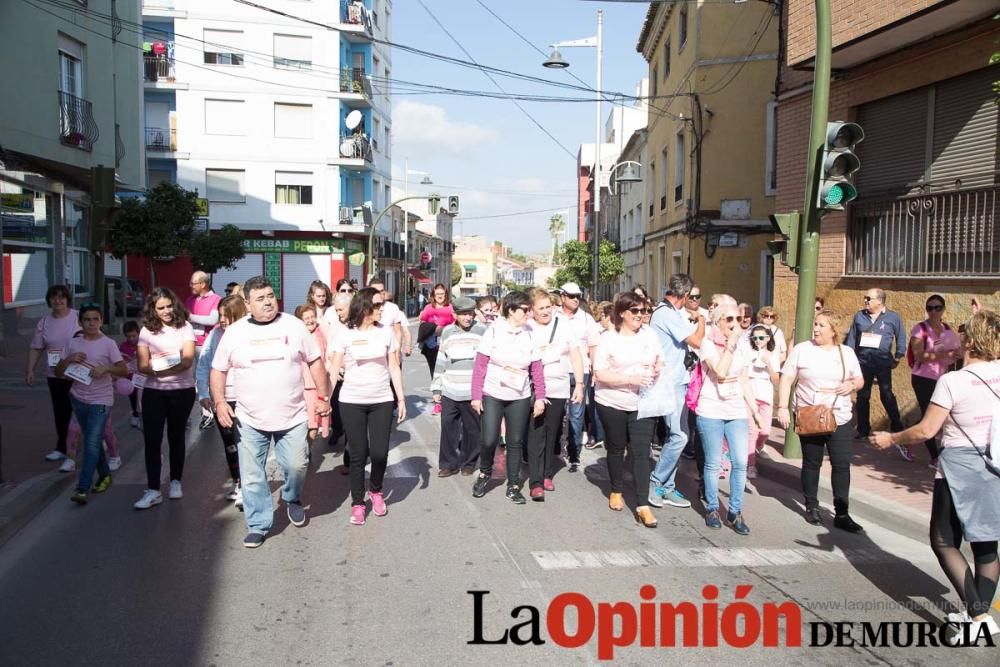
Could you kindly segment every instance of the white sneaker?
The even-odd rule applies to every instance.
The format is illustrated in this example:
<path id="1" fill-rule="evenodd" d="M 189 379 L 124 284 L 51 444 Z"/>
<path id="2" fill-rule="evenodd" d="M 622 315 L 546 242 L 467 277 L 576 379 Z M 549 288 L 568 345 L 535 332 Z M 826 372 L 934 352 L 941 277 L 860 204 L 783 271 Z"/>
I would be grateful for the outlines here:
<path id="1" fill-rule="evenodd" d="M 65 454 L 62 453 L 56 450 L 54 450 L 44 457 L 46 461 L 54 462 L 66 458 Z"/>
<path id="2" fill-rule="evenodd" d="M 242 494 L 242 490 L 239 486 L 236 490 L 236 497 L 234 501 L 234 505 L 238 510 L 243 511 L 243 506 L 244 506 Z"/>
<path id="3" fill-rule="evenodd" d="M 141 428 L 141 424 L 140 417 L 134 414 L 130 419 L 130 426 L 137 429 Z"/>
<path id="4" fill-rule="evenodd" d="M 966 610 L 961 610 L 963 611 L 948 613 L 947 618 L 948 622 L 953 623 L 963 623 L 972 621 L 968 615 Z"/>
<path id="5" fill-rule="evenodd" d="M 162 496 L 160 492 L 155 490 L 147 489 L 144 493 L 140 500 L 133 504 L 136 509 L 148 509 L 155 505 L 162 503 Z"/>
<path id="6" fill-rule="evenodd" d="M 178 480 L 171 480 L 168 495 L 169 499 L 179 499 L 183 497 L 183 494 L 181 482 Z"/>
<path id="7" fill-rule="evenodd" d="M 584 431 L 584 432 L 581 433 L 581 445 L 586 445 L 589 441 L 589 437 L 588 433 Z"/>
<path id="8" fill-rule="evenodd" d="M 964 621 L 951 621 L 952 614 L 948 614 L 949 621 L 959 623 L 959 630 L 952 629 L 952 634 L 944 639 L 949 646 L 957 646 L 964 645 L 967 636 L 970 642 L 969 645 L 972 646 L 978 645 L 978 639 L 983 632 L 984 626 L 988 635 L 995 636 L 1000 634 L 1000 628 L 990 615 L 982 620 L 972 620 L 966 615 Z"/>
<path id="9" fill-rule="evenodd" d="M 226 500 L 235 501 L 239 493 L 239 489 L 238 485 L 234 484 L 230 492 L 226 496 Z"/>
<path id="10" fill-rule="evenodd" d="M 114 472 L 121 468 L 122 462 L 121 457 L 108 457 L 108 466 L 110 471 Z"/>
<path id="11" fill-rule="evenodd" d="M 62 464 L 59 468 L 59 472 L 74 472 L 76 469 L 76 464 L 74 460 L 68 457 L 64 459 Z"/>

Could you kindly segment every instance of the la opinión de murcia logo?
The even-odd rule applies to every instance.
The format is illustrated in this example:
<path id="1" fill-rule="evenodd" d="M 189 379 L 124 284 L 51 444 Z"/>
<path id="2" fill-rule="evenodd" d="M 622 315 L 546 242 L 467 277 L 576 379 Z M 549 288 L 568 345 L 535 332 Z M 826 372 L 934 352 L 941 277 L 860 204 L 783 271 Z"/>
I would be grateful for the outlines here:
<path id="1" fill-rule="evenodd" d="M 719 601 L 719 587 L 709 584 L 702 588 L 700 601 L 658 602 L 655 586 L 645 585 L 639 589 L 639 604 L 627 601 L 597 602 L 580 592 L 561 592 L 551 600 L 544 612 L 532 605 L 518 605 L 509 614 L 515 622 L 506 628 L 484 628 L 484 610 L 489 590 L 467 590 L 473 601 L 473 636 L 468 645 L 545 645 L 542 625 L 549 641 L 563 648 L 580 648 L 596 638 L 598 660 L 614 660 L 616 649 L 635 646 L 643 648 L 712 648 L 721 646 L 743 648 L 758 645 L 768 648 L 797 648 L 802 646 L 802 607 L 794 601 L 767 602 L 757 606 L 747 601 L 753 585 L 736 585 L 732 601 Z M 915 622 L 837 622 L 809 621 L 809 647 L 900 647 L 949 646 L 944 637 L 957 631 L 962 637 L 961 646 L 975 645 L 985 638 L 986 645 L 995 646 L 986 626 L 980 626 L 978 636 L 970 636 L 970 624 Z"/>

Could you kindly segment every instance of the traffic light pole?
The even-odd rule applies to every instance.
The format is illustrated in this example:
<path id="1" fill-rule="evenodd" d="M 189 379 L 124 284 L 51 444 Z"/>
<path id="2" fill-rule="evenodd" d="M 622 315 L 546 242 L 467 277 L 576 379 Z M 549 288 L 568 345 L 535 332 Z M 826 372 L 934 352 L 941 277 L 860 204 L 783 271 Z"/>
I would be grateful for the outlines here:
<path id="1" fill-rule="evenodd" d="M 817 205 L 817 192 L 821 167 L 819 163 L 826 140 L 831 69 L 832 34 L 830 0 L 815 0 L 816 26 L 816 46 L 811 115 L 811 125 L 807 156 L 807 166 L 803 212 L 799 236 L 799 270 L 794 339 L 795 344 L 811 339 L 817 283 L 817 271 L 820 241 L 820 211 Z M 801 458 L 801 444 L 792 423 L 785 435 L 784 458 Z"/>

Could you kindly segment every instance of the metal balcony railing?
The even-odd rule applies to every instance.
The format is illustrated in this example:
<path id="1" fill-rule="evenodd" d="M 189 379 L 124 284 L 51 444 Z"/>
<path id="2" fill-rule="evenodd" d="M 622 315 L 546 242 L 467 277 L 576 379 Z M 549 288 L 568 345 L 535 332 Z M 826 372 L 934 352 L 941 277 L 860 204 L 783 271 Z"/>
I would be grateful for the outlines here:
<path id="1" fill-rule="evenodd" d="M 357 159 L 363 159 L 368 162 L 373 162 L 372 145 L 367 135 L 362 134 L 347 134 L 341 136 L 340 147 L 340 154 L 342 158 Z"/>
<path id="2" fill-rule="evenodd" d="M 149 127 L 145 127 L 145 143 L 147 151 L 163 151 L 161 152 L 176 151 L 177 146 L 176 139 L 176 129 Z"/>
<path id="3" fill-rule="evenodd" d="M 60 130 L 60 139 L 61 143 L 88 151 L 92 150 L 93 144 L 99 139 L 99 129 L 93 117 L 91 102 L 59 90 Z"/>
<path id="4" fill-rule="evenodd" d="M 368 34 L 371 35 L 373 27 L 372 22 L 372 13 L 360 2 L 353 2 L 350 0 L 342 0 L 341 4 L 342 8 L 341 15 L 344 23 L 363 26 Z"/>
<path id="5" fill-rule="evenodd" d="M 165 54 L 157 55 L 148 53 L 143 55 L 143 62 L 144 80 L 148 82 L 171 81 L 175 80 L 174 65 L 174 61 Z"/>
<path id="6" fill-rule="evenodd" d="M 1000 185 L 854 202 L 850 208 L 848 230 L 848 253 L 846 271 L 847 275 L 913 277 L 936 276 L 968 277 L 997 275 L 1000 269 Z"/>
<path id="7" fill-rule="evenodd" d="M 340 88 L 340 92 L 345 92 L 362 94 L 366 94 L 365 81 L 365 69 L 362 67 L 341 67 Z"/>

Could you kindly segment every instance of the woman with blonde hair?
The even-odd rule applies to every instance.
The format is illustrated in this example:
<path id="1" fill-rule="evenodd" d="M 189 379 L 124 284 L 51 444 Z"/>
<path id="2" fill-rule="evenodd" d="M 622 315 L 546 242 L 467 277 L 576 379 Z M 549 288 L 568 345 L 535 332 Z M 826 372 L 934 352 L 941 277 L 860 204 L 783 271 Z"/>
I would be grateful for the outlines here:
<path id="1" fill-rule="evenodd" d="M 774 345 L 774 352 L 779 356 L 779 360 L 782 364 L 786 360 L 788 352 L 787 342 L 783 331 L 777 326 L 778 316 L 776 311 L 773 306 L 767 305 L 761 307 L 757 314 L 757 320 L 760 325 L 767 327 L 773 337 Z"/>
<path id="2" fill-rule="evenodd" d="M 859 362 L 852 348 L 841 344 L 840 318 L 832 311 L 824 309 L 815 314 L 812 339 L 794 346 L 783 367 L 780 381 L 777 418 L 782 428 L 787 428 L 791 420 L 790 401 L 792 384 L 796 382 L 795 407 L 799 422 L 803 408 L 818 406 L 832 408 L 835 423 L 832 432 L 823 434 L 800 434 L 802 457 L 801 481 L 804 493 L 807 522 L 816 525 L 822 524 L 818 499 L 819 473 L 825 449 L 829 452 L 835 511 L 834 526 L 855 534 L 864 530 L 849 516 L 850 464 L 852 438 L 851 425 L 853 407 L 850 396 L 865 384 Z"/>

